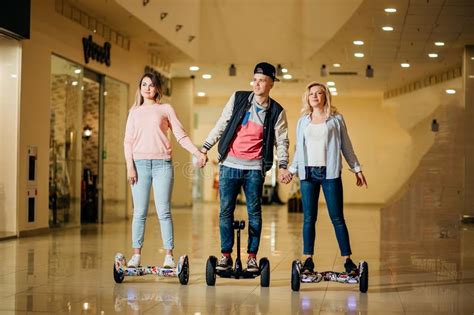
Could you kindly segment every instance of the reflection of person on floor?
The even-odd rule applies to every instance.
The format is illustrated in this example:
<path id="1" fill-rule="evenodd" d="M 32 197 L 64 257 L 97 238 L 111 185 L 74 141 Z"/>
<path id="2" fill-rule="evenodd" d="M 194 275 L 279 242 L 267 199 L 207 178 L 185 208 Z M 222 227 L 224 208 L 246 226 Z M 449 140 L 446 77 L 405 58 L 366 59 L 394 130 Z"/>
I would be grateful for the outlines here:
<path id="1" fill-rule="evenodd" d="M 334 227 L 341 254 L 345 260 L 344 266 L 347 273 L 354 271 L 357 267 L 350 258 L 351 252 L 348 232 L 343 213 L 343 190 L 341 176 L 342 165 L 341 160 L 341 153 L 355 174 L 357 186 L 368 186 L 358 160 L 354 152 L 343 117 L 332 105 L 330 92 L 325 85 L 314 82 L 308 85 L 303 97 L 303 115 L 297 123 L 297 136 L 296 153 L 289 171 L 293 174 L 298 173 L 300 183 L 304 216 L 303 234 L 305 262 L 302 271 L 314 272 L 314 263 L 312 257 L 314 253 L 315 235 L 315 227 L 318 211 L 318 202 L 321 185 L 331 220 Z"/>
<path id="2" fill-rule="evenodd" d="M 214 128 L 210 132 L 202 148 L 204 153 L 219 141 L 218 152 L 220 165 L 219 178 L 220 210 L 220 225 L 221 247 L 222 256 L 217 265 L 217 269 L 224 270 L 232 268 L 232 260 L 231 256 L 234 240 L 233 222 L 237 196 L 242 186 L 246 197 L 249 224 L 249 229 L 247 271 L 258 271 L 258 267 L 256 257 L 259 247 L 262 223 L 261 212 L 261 203 L 264 175 L 272 166 L 273 160 L 274 144 L 276 148 L 281 172 L 286 177 L 292 177 L 287 169 L 288 159 L 288 149 L 287 122 L 285 112 L 281 105 L 269 97 L 269 93 L 276 80 L 274 66 L 267 63 L 258 63 L 254 69 L 253 86 L 253 92 L 241 91 L 236 92 L 231 96 Z"/>
<path id="3" fill-rule="evenodd" d="M 135 102 L 129 113 L 126 128 L 124 144 L 128 180 L 131 186 L 133 199 L 132 243 L 134 254 L 127 264 L 130 267 L 139 267 L 141 258 L 141 250 L 144 239 L 144 233 L 149 201 L 150 189 L 153 184 L 154 197 L 156 209 L 160 223 L 162 239 L 166 254 L 163 266 L 173 268 L 175 264 L 172 253 L 174 247 L 173 232 L 173 224 L 171 214 L 170 203 L 173 181 L 173 169 L 171 159 L 171 145 L 167 135 L 169 129 L 171 129 L 179 144 L 197 158 L 200 167 L 204 166 L 207 158 L 190 140 L 177 117 L 173 107 L 169 104 L 159 102 L 162 95 L 160 79 L 153 73 L 145 73 L 140 80 Z"/>

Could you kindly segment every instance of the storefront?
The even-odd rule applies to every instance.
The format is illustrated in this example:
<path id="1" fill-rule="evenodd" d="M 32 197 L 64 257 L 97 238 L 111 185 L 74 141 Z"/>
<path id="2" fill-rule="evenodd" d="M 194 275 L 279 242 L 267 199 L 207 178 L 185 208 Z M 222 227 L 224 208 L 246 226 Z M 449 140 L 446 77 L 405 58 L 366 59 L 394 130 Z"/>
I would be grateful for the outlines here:
<path id="1" fill-rule="evenodd" d="M 51 90 L 49 176 L 49 226 L 54 227 L 109 221 L 126 218 L 126 192 L 125 163 L 122 150 L 123 137 L 128 108 L 128 85 L 120 81 L 53 54 L 51 58 Z"/>
<path id="2" fill-rule="evenodd" d="M 18 149 L 9 156 L 1 155 L 1 159 L 8 159 L 10 164 L 1 163 L 2 167 L 10 167 L 12 163 L 18 163 L 16 177 L 2 171 L 2 177 L 19 179 L 14 194 L 18 193 L 16 212 L 17 222 L 8 223 L 18 228 L 13 232 L 20 236 L 48 232 L 50 228 L 78 226 L 82 223 L 103 223 L 126 218 L 131 212 L 131 197 L 126 181 L 126 170 L 123 152 L 123 137 L 128 110 L 133 100 L 137 83 L 146 66 L 156 67 L 150 61 L 149 51 L 136 42 L 131 50 L 131 40 L 105 24 L 101 24 L 90 14 L 70 7 L 67 1 L 47 0 L 31 3 L 31 37 L 20 45 L 8 41 L 12 58 L 15 45 L 22 49 L 20 106 L 6 105 L 12 114 L 0 116 L 9 123 L 2 123 L 2 133 L 18 130 Z M 14 102 L 11 91 L 19 90 L 10 74 L 2 74 L 2 78 L 8 77 L 11 86 L 2 84 L 2 89 L 8 90 L 9 102 Z M 29 180 L 32 159 L 34 163 L 35 180 Z M 0 196 L 7 194 L 2 178 L 0 182 Z M 11 145 L 1 141 L 0 146 L 5 153 Z M 16 67 L 20 68 L 20 58 L 17 52 Z M 83 23 L 84 16 L 88 19 L 89 23 Z M 2 46 L 6 40 L 0 39 Z"/>

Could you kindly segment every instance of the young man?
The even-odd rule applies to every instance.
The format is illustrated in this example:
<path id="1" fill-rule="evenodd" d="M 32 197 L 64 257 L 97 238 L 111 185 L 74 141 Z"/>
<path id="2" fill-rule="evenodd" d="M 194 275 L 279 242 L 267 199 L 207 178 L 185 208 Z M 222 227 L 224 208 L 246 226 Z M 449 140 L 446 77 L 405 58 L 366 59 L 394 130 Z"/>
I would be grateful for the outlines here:
<path id="1" fill-rule="evenodd" d="M 233 222 L 237 196 L 242 186 L 246 197 L 248 216 L 248 228 L 249 232 L 247 270 L 254 272 L 258 271 L 256 255 L 259 247 L 262 223 L 261 212 L 261 201 L 265 172 L 272 168 L 275 144 L 280 170 L 280 180 L 284 182 L 290 181 L 292 176 L 287 169 L 288 163 L 288 142 L 287 122 L 285 112 L 281 105 L 269 97 L 269 93 L 277 79 L 275 75 L 275 67 L 269 63 L 263 62 L 255 65 L 253 81 L 253 92 L 247 91 L 238 91 L 231 96 L 214 128 L 210 132 L 201 151 L 206 154 L 219 140 L 218 149 L 218 159 L 220 163 L 219 185 L 220 203 L 220 224 L 221 250 L 222 256 L 217 265 L 217 269 L 222 270 L 230 269 L 233 264 L 231 256 L 234 242 Z"/>

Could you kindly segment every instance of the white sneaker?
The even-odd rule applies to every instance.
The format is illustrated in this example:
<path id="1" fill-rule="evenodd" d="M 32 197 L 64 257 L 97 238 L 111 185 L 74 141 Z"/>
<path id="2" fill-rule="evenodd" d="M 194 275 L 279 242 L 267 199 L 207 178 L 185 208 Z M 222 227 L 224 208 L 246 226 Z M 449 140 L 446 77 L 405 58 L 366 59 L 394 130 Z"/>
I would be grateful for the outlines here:
<path id="1" fill-rule="evenodd" d="M 173 256 L 169 255 L 166 255 L 164 260 L 163 267 L 164 268 L 175 268 L 176 266 Z"/>
<path id="2" fill-rule="evenodd" d="M 136 268 L 140 266 L 141 262 L 141 255 L 139 254 L 134 254 L 131 258 L 127 263 L 127 267 Z"/>

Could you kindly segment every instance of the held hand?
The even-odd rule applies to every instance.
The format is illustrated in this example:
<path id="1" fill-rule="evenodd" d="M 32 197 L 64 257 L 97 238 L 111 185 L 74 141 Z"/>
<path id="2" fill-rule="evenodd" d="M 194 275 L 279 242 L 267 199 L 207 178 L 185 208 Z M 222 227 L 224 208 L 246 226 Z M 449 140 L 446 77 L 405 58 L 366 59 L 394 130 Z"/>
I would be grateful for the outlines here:
<path id="1" fill-rule="evenodd" d="M 204 167 L 207 164 L 208 160 L 207 154 L 203 153 L 200 153 L 200 158 L 202 166 L 200 167 Z"/>
<path id="2" fill-rule="evenodd" d="M 280 169 L 279 172 L 280 172 L 279 177 L 279 181 L 282 183 L 287 184 L 291 182 L 293 175 L 286 169 Z"/>
<path id="3" fill-rule="evenodd" d="M 197 159 L 197 163 L 200 168 L 203 168 L 206 164 L 208 160 L 207 155 L 201 152 L 197 152 L 195 155 L 196 159 Z"/>
<path id="4" fill-rule="evenodd" d="M 356 172 L 356 185 L 360 187 L 361 186 L 365 185 L 366 188 L 368 188 L 367 182 L 365 178 L 365 177 L 362 172 L 358 172 L 357 174 Z"/>
<path id="5" fill-rule="evenodd" d="M 130 185 L 135 185 L 133 184 L 137 183 L 137 175 L 135 169 L 129 169 L 127 172 L 127 176 L 128 182 Z"/>

